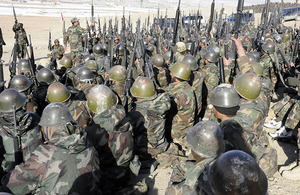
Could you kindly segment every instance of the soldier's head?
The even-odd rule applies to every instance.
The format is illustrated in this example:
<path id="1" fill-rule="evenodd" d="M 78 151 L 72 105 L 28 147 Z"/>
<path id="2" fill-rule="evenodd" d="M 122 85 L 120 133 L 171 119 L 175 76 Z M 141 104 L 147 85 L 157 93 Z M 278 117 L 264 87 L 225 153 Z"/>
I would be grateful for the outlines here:
<path id="1" fill-rule="evenodd" d="M 56 83 L 52 83 L 48 88 L 46 97 L 49 102 L 52 103 L 58 102 L 59 103 L 65 103 L 70 99 L 71 95 L 70 91 L 65 87 L 66 86 L 61 83 L 57 82 Z"/>
<path id="2" fill-rule="evenodd" d="M 218 156 L 224 152 L 225 148 L 225 144 L 223 135 L 223 131 L 221 129 L 215 122 L 211 121 L 201 121 L 187 131 L 187 140 L 190 147 L 191 147 L 192 153 L 195 159 L 199 162 L 204 159 L 209 158 L 214 158 Z"/>
<path id="3" fill-rule="evenodd" d="M 264 173 L 260 168 L 255 159 L 248 154 L 242 151 L 238 150 L 232 150 L 223 154 L 210 164 L 208 170 L 208 177 L 209 183 L 214 194 L 219 195 L 266 195 L 268 187 L 268 183 L 267 178 Z"/>
<path id="4" fill-rule="evenodd" d="M 60 64 L 66 68 L 71 68 L 73 63 L 71 58 L 69 56 L 65 55 L 64 55 L 60 61 Z"/>
<path id="5" fill-rule="evenodd" d="M 178 62 L 177 62 L 169 68 L 171 77 L 173 82 L 189 81 L 191 73 L 191 69 L 189 65 L 186 62 L 180 61 Z"/>
<path id="6" fill-rule="evenodd" d="M 216 63 L 219 57 L 219 53 L 216 52 L 212 49 L 208 50 L 204 55 L 205 63 L 207 64 L 212 63 Z"/>
<path id="7" fill-rule="evenodd" d="M 56 39 L 55 38 L 54 43 L 57 47 L 59 45 L 59 41 L 60 40 Z"/>
<path id="8" fill-rule="evenodd" d="M 57 81 L 56 77 L 55 76 L 51 70 L 47 68 L 43 68 L 41 69 L 40 69 L 36 75 L 37 80 L 39 83 L 43 83 L 49 85 L 52 83 Z"/>
<path id="9" fill-rule="evenodd" d="M 235 116 L 239 108 L 239 104 L 241 103 L 241 99 L 238 94 L 236 90 L 232 85 L 228 84 L 221 84 L 215 88 L 214 89 L 210 98 L 209 103 L 213 105 L 213 111 L 215 114 L 217 118 L 222 120 L 228 117 L 232 118 L 231 117 Z"/>
<path id="10" fill-rule="evenodd" d="M 90 110 L 97 115 L 107 110 L 113 106 L 116 106 L 118 102 L 118 98 L 116 94 L 108 87 L 104 85 L 96 85 L 90 90 L 87 96 L 87 105 Z"/>
<path id="11" fill-rule="evenodd" d="M 270 54 L 274 54 L 275 52 L 275 46 L 274 42 L 270 41 L 272 40 L 268 40 L 262 45 L 262 49 L 265 53 Z"/>
<path id="12" fill-rule="evenodd" d="M 126 68 L 124 66 L 118 65 L 116 65 L 112 67 L 109 72 L 109 78 L 115 81 L 120 82 L 124 82 L 126 79 Z"/>
<path id="13" fill-rule="evenodd" d="M 25 105 L 26 103 L 26 97 L 14 89 L 5 89 L 0 95 L 0 113 L 7 114 L 12 114 L 15 108 L 15 111 L 22 109 Z"/>
<path id="14" fill-rule="evenodd" d="M 93 48 L 93 53 L 96 54 L 102 54 L 103 53 L 103 49 L 101 44 L 96 44 L 98 45 L 94 45 Z"/>
<path id="15" fill-rule="evenodd" d="M 151 62 L 152 62 L 154 66 L 159 67 L 160 67 L 164 66 L 164 62 L 165 62 L 163 55 L 159 54 L 157 54 L 151 58 Z"/>
<path id="16" fill-rule="evenodd" d="M 115 37 L 114 39 L 114 43 L 117 44 L 119 44 L 120 41 L 118 37 Z"/>
<path id="17" fill-rule="evenodd" d="M 97 64 L 95 60 L 89 60 L 85 62 L 85 66 L 91 69 L 94 73 L 97 72 L 98 68 Z"/>
<path id="18" fill-rule="evenodd" d="M 155 49 L 155 47 L 154 46 L 150 44 L 151 45 L 147 45 L 146 50 L 147 54 L 150 56 L 152 56 Z"/>
<path id="19" fill-rule="evenodd" d="M 182 61 L 187 63 L 190 67 L 192 71 L 194 71 L 198 69 L 198 66 L 197 61 L 195 57 L 189 54 L 190 55 L 185 55 Z"/>
<path id="20" fill-rule="evenodd" d="M 186 46 L 184 42 L 177 42 L 175 46 L 176 46 L 176 51 L 180 53 L 184 54 L 186 50 Z"/>
<path id="21" fill-rule="evenodd" d="M 30 73 L 30 64 L 28 59 L 23 59 L 25 58 L 21 59 L 20 59 L 17 65 L 18 73 L 19 74 L 25 75 L 25 76 L 29 78 L 31 74 Z"/>
<path id="22" fill-rule="evenodd" d="M 71 21 L 72 25 L 77 26 L 80 24 L 79 19 L 75 17 L 71 19 Z"/>
<path id="23" fill-rule="evenodd" d="M 16 28 L 18 30 L 22 30 L 23 28 L 23 23 L 17 23 Z"/>
<path id="24" fill-rule="evenodd" d="M 234 83 L 234 86 L 239 95 L 245 99 L 251 100 L 255 100 L 260 94 L 262 85 L 260 79 L 256 73 L 244 73 L 246 74 L 242 74 L 237 77 Z"/>
<path id="25" fill-rule="evenodd" d="M 116 48 L 116 54 L 119 56 L 124 56 L 124 54 L 125 46 L 122 44 L 118 44 Z"/>
<path id="26" fill-rule="evenodd" d="M 33 84 L 26 76 L 22 75 L 17 75 L 15 76 L 11 79 L 9 88 L 11 88 L 17 90 L 19 92 L 25 94 L 23 95 L 28 95 L 29 93 L 30 88 L 32 85 Z M 27 92 L 28 90 L 28 94 Z"/>
<path id="27" fill-rule="evenodd" d="M 83 58 L 83 62 L 85 63 L 90 60 L 95 60 L 95 57 L 93 55 L 87 54 L 89 55 L 84 55 Z"/>
<path id="28" fill-rule="evenodd" d="M 171 51 L 167 51 L 163 56 L 165 64 L 169 65 L 170 64 L 171 56 Z"/>
<path id="29" fill-rule="evenodd" d="M 89 67 L 83 66 L 85 67 L 80 68 L 77 73 L 76 76 L 75 76 L 78 81 L 82 82 L 89 83 L 91 84 L 93 81 L 95 77 L 95 76 L 92 71 Z"/>
<path id="30" fill-rule="evenodd" d="M 130 92 L 132 96 L 138 99 L 138 98 L 147 99 L 154 99 L 157 95 L 155 87 L 152 80 L 146 77 L 141 77 L 141 76 L 137 78 L 130 89 Z"/>

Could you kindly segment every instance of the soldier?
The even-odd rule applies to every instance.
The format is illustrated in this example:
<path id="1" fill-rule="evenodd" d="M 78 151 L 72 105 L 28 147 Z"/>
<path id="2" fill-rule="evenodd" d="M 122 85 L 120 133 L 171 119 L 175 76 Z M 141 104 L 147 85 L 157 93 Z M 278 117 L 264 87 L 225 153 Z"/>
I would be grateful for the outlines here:
<path id="1" fill-rule="evenodd" d="M 54 40 L 54 44 L 51 48 L 51 50 L 52 54 L 49 54 L 50 56 L 51 65 L 50 63 L 50 69 L 55 69 L 55 70 L 57 69 L 57 65 L 56 60 L 61 60 L 65 52 L 64 47 L 61 45 L 60 44 L 58 39 L 56 39 Z"/>
<path id="2" fill-rule="evenodd" d="M 151 62 L 153 63 L 153 69 L 154 75 L 153 79 L 155 84 L 157 84 L 157 87 L 162 89 L 164 90 L 167 86 L 170 81 L 169 74 L 169 73 L 165 66 L 165 62 L 164 57 L 160 54 L 158 54 L 151 58 Z"/>
<path id="3" fill-rule="evenodd" d="M 1 177 L 12 169 L 18 164 L 22 163 L 24 159 L 24 161 L 28 160 L 31 154 L 41 143 L 42 138 L 38 124 L 40 118 L 37 114 L 33 113 L 27 112 L 24 108 L 26 101 L 26 97 L 14 89 L 5 89 L 0 95 L 0 111 L 1 115 L 0 120 L 0 125 L 1 147 L 1 174 L 0 172 Z M 13 122 L 16 120 L 16 123 Z"/>
<path id="4" fill-rule="evenodd" d="M 109 77 L 110 81 L 108 85 L 112 91 L 113 90 L 118 96 L 119 101 L 123 106 L 125 99 L 125 81 L 127 76 L 126 75 L 126 69 L 125 67 L 120 65 L 116 65 L 111 68 L 109 72 Z"/>
<path id="5" fill-rule="evenodd" d="M 30 66 L 29 61 L 28 59 L 21 59 L 18 61 L 17 68 L 18 69 L 17 72 L 19 74 L 25 75 L 27 78 L 31 78 Z"/>
<path id="6" fill-rule="evenodd" d="M 23 24 L 21 23 L 16 23 L 18 24 L 14 24 L 12 29 L 15 33 L 15 38 L 17 42 L 18 46 L 18 59 L 25 58 L 26 54 L 27 46 L 29 45 L 25 29 L 23 28 Z"/>
<path id="7" fill-rule="evenodd" d="M 75 123 L 66 106 L 59 103 L 54 103 L 48 105 L 43 112 L 40 124 L 45 142 L 45 144 L 41 144 L 24 163 L 18 166 L 11 172 L 4 177 L 2 181 L 2 186 L 9 192 L 16 194 L 26 194 L 33 193 L 37 194 L 42 193 L 49 194 L 53 193 L 58 194 L 101 194 L 100 190 L 98 189 L 100 185 L 100 170 L 99 159 L 96 151 L 86 139 L 86 133 L 83 133 L 81 128 Z"/>
<path id="8" fill-rule="evenodd" d="M 224 152 L 225 147 L 225 143 L 223 137 L 223 133 L 220 127 L 215 123 L 211 121 L 201 121 L 187 131 L 187 136 L 188 144 L 191 149 L 191 153 L 194 160 L 190 160 L 186 162 L 182 162 L 174 167 L 170 180 L 168 188 L 166 190 L 166 195 L 194 194 L 213 194 L 210 186 L 208 182 L 208 166 L 213 160 Z"/>
<path id="9" fill-rule="evenodd" d="M 0 59 L 2 59 L 3 51 L 3 45 L 6 45 L 5 41 L 4 41 L 1 28 L 0 29 Z"/>
<path id="10" fill-rule="evenodd" d="M 265 75 L 269 78 L 271 79 L 273 87 L 275 87 L 275 86 L 277 82 L 277 77 L 275 74 L 276 71 L 274 65 L 275 67 L 274 55 L 273 55 L 275 52 L 275 45 L 271 40 L 267 40 L 262 46 L 263 55 L 261 57 L 261 62 L 260 62 L 263 68 L 263 75 Z"/>
<path id="11" fill-rule="evenodd" d="M 183 60 L 186 50 L 186 45 L 182 42 L 177 42 L 175 46 L 176 51 L 175 52 L 175 61 L 177 62 Z"/>
<path id="12" fill-rule="evenodd" d="M 82 57 L 83 47 L 82 43 L 83 39 L 83 33 L 84 29 L 81 28 L 80 25 L 79 19 L 75 18 L 72 18 L 71 20 L 72 26 L 68 28 L 68 29 L 64 37 L 64 41 L 65 51 L 67 50 L 67 43 L 71 44 L 70 45 L 71 52 L 70 57 L 72 58 L 73 64 L 78 64 L 80 61 Z"/>

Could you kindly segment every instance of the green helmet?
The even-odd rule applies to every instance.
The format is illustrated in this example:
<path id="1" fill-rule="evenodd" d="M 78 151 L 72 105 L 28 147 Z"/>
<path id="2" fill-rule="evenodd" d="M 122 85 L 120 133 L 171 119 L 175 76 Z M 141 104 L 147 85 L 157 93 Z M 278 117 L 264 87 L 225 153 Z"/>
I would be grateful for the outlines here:
<path id="1" fill-rule="evenodd" d="M 164 64 L 164 57 L 160 54 L 159 54 L 155 55 L 155 56 L 151 58 L 151 60 L 154 66 L 158 67 L 162 67 Z"/>
<path id="2" fill-rule="evenodd" d="M 39 125 L 42 126 L 47 127 L 51 127 L 58 126 L 71 122 L 75 122 L 70 113 L 69 109 L 64 104 L 60 103 L 52 103 L 48 105 L 47 105 L 43 111 Z"/>
<path id="3" fill-rule="evenodd" d="M 93 71 L 97 71 L 98 69 L 98 67 L 95 60 L 89 60 L 85 62 L 85 66 L 89 68 Z"/>
<path id="4" fill-rule="evenodd" d="M 246 153 L 240 150 L 232 150 L 223 154 L 210 164 L 208 170 L 208 178 L 211 188 L 215 195 L 266 195 L 268 187 L 268 183 L 267 178 L 253 157 Z"/>
<path id="5" fill-rule="evenodd" d="M 237 106 L 241 103 L 241 99 L 238 94 L 236 90 L 232 85 L 228 84 L 221 84 L 215 88 L 214 89 L 211 96 L 209 103 L 215 106 L 223 108 L 231 108 Z"/>
<path id="6" fill-rule="evenodd" d="M 265 51 L 267 53 L 271 54 L 275 53 L 275 44 L 270 40 L 269 40 L 265 42 L 262 46 L 263 51 Z"/>
<path id="7" fill-rule="evenodd" d="M 217 62 L 219 57 L 219 53 L 217 53 L 213 50 L 212 49 L 208 50 L 204 55 L 204 58 L 210 62 L 212 63 L 216 63 Z"/>
<path id="8" fill-rule="evenodd" d="M 29 60 L 27 59 L 20 59 L 17 66 L 17 69 L 23 71 L 30 71 L 30 67 Z"/>
<path id="9" fill-rule="evenodd" d="M 276 34 L 275 33 L 274 38 L 276 41 L 276 42 L 280 44 L 282 42 L 283 36 L 280 34 Z"/>
<path id="10" fill-rule="evenodd" d="M 176 51 L 178 52 L 182 52 L 186 51 L 186 44 L 185 46 L 184 42 L 177 42 L 176 45 Z"/>
<path id="11" fill-rule="evenodd" d="M 157 94 L 156 91 L 155 87 L 152 80 L 146 77 L 143 77 L 139 76 L 135 81 L 130 89 L 130 92 L 133 97 L 140 98 L 151 98 L 149 99 L 155 98 Z"/>
<path id="12" fill-rule="evenodd" d="M 85 63 L 90 60 L 95 60 L 95 57 L 89 54 L 88 55 L 84 55 L 83 58 L 83 60 Z"/>
<path id="13" fill-rule="evenodd" d="M 101 45 L 99 44 L 95 45 L 93 47 L 93 53 L 96 54 L 102 54 L 103 53 L 103 49 Z"/>
<path id="14" fill-rule="evenodd" d="M 76 78 L 81 81 L 89 81 L 94 79 L 94 75 L 92 71 L 89 67 L 83 66 L 85 67 L 81 67 L 78 71 L 76 75 Z"/>
<path id="15" fill-rule="evenodd" d="M 63 66 L 67 68 L 71 68 L 72 66 L 72 59 L 68 56 L 64 55 L 62 59 L 60 60 L 60 64 Z"/>
<path id="16" fill-rule="evenodd" d="M 250 52 L 246 55 L 249 57 L 249 61 L 250 63 L 253 62 L 259 62 L 260 60 L 260 53 L 256 51 L 251 51 L 253 52 Z"/>
<path id="17" fill-rule="evenodd" d="M 5 113 L 9 113 L 13 112 L 13 106 L 15 106 L 17 110 L 24 106 L 26 102 L 26 97 L 17 91 L 18 90 L 12 89 L 5 89 L 0 95 L 0 112 Z"/>
<path id="18" fill-rule="evenodd" d="M 172 74 L 177 78 L 185 80 L 189 80 L 190 78 L 191 73 L 191 69 L 189 65 L 186 62 L 180 61 L 178 62 L 177 62 L 172 66 L 169 68 Z"/>
<path id="19" fill-rule="evenodd" d="M 36 77 L 39 83 L 43 83 L 50 84 L 57 81 L 53 73 L 50 69 L 46 68 L 41 68 L 43 69 L 40 69 L 36 75 Z"/>
<path id="20" fill-rule="evenodd" d="M 22 92 L 25 91 L 31 87 L 32 83 L 26 76 L 22 75 L 17 75 L 13 77 L 10 82 L 10 87 L 8 88 L 12 88 L 18 91 L 18 92 Z"/>
<path id="21" fill-rule="evenodd" d="M 110 70 L 109 73 L 109 77 L 113 80 L 120 82 L 124 82 L 126 79 L 126 69 L 125 67 L 120 65 L 115 65 L 117 66 L 113 66 Z"/>
<path id="22" fill-rule="evenodd" d="M 290 39 L 290 33 L 287 32 L 283 34 L 283 38 L 285 41 L 289 41 Z"/>
<path id="23" fill-rule="evenodd" d="M 54 83 L 53 83 L 48 87 L 47 91 L 47 95 L 46 96 L 48 100 L 52 103 L 58 102 L 61 103 L 67 101 L 71 96 L 71 94 L 69 90 L 62 84 L 58 82 Z"/>
<path id="24" fill-rule="evenodd" d="M 167 51 L 163 56 L 164 60 L 169 61 L 170 61 L 171 57 L 171 51 Z"/>
<path id="25" fill-rule="evenodd" d="M 182 61 L 187 63 L 193 71 L 198 69 L 197 61 L 195 57 L 191 55 L 185 55 Z"/>
<path id="26" fill-rule="evenodd" d="M 117 105 L 118 101 L 118 98 L 116 94 L 108 87 L 104 85 L 96 85 L 89 91 L 87 99 L 87 105 L 90 110 L 97 114 L 101 113 L 106 110 L 113 106 Z"/>
<path id="27" fill-rule="evenodd" d="M 261 64 L 257 62 L 253 62 L 249 64 L 252 66 L 252 67 L 254 71 L 258 76 L 262 76 L 263 74 L 263 69 Z"/>
<path id="28" fill-rule="evenodd" d="M 187 140 L 189 145 L 194 152 L 198 155 L 205 158 L 213 158 L 219 155 L 224 152 L 225 146 L 225 144 L 222 130 L 215 122 L 211 121 L 201 121 L 192 127 L 187 131 Z"/>
<path id="29" fill-rule="evenodd" d="M 234 86 L 239 94 L 240 95 L 246 99 L 253 100 L 254 100 L 259 96 L 261 89 L 262 86 L 260 78 L 254 73 L 244 73 L 246 74 L 239 75 L 236 79 L 234 85 Z"/>
<path id="30" fill-rule="evenodd" d="M 71 68 L 71 72 L 72 72 L 76 75 L 78 72 L 80 68 L 84 67 L 84 65 L 83 64 L 79 64 L 75 66 L 76 67 Z"/>

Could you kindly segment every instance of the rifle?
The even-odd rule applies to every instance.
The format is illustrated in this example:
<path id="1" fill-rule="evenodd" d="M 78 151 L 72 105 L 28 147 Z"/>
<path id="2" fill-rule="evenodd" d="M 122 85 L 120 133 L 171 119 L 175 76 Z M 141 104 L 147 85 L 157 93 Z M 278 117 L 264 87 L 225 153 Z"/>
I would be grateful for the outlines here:
<path id="1" fill-rule="evenodd" d="M 4 86 L 5 84 L 3 70 L 3 63 L 4 61 L 0 59 L 0 93 L 5 89 Z"/>
<path id="2" fill-rule="evenodd" d="M 87 19 L 86 22 L 86 30 L 90 38 L 92 37 L 89 24 Z"/>
<path id="3" fill-rule="evenodd" d="M 181 0 L 179 0 L 178 5 L 176 12 L 175 20 L 174 31 L 172 42 L 172 46 L 176 46 L 175 45 L 177 41 L 177 38 L 178 28 L 180 17 L 180 6 Z M 174 56 L 172 48 L 171 50 L 171 54 L 170 63 L 172 64 L 174 61 Z"/>
<path id="4" fill-rule="evenodd" d="M 51 32 L 49 32 L 49 41 L 48 48 L 51 53 L 51 57 L 52 55 L 49 66 L 52 71 L 54 69 L 57 70 L 57 64 L 56 60 L 55 53 L 52 48 L 51 39 Z"/>
<path id="5" fill-rule="evenodd" d="M 16 26 L 18 22 L 16 15 L 16 13 L 13 5 L 13 11 L 15 22 Z"/>
<path id="6" fill-rule="evenodd" d="M 222 53 L 220 49 L 220 53 L 218 61 L 218 65 L 220 74 L 220 83 L 225 83 L 225 75 L 224 66 Z M 221 48 L 221 44 L 219 42 L 219 49 L 220 47 Z"/>
<path id="7" fill-rule="evenodd" d="M 113 41 L 114 43 L 113 37 L 112 30 L 113 32 L 112 27 L 112 21 L 110 18 L 109 22 L 108 35 L 109 33 L 108 48 L 108 52 L 109 62 L 110 63 L 106 64 L 105 72 L 108 73 L 109 73 L 110 70 L 113 65 L 114 61 L 113 63 Z M 104 85 L 107 85 L 108 83 L 109 76 L 106 76 L 105 80 Z"/>
<path id="8" fill-rule="evenodd" d="M 51 38 L 51 32 L 49 30 L 49 36 L 48 49 L 50 51 L 52 51 L 52 47 Z"/>
<path id="9" fill-rule="evenodd" d="M 66 33 L 65 24 L 65 22 L 62 12 L 61 15 L 61 19 L 63 24 L 62 29 L 63 37 Z"/>
<path id="10" fill-rule="evenodd" d="M 299 47 L 299 43 L 300 39 L 299 41 L 300 36 L 299 38 L 300 34 L 299 36 L 299 31 L 297 31 L 295 42 L 296 40 L 296 42 L 294 46 L 293 53 L 292 51 L 291 61 L 295 64 L 298 52 Z"/>
<path id="11" fill-rule="evenodd" d="M 31 53 L 29 61 L 30 67 L 30 71 L 33 82 L 35 86 L 36 89 L 37 87 L 37 82 L 35 74 L 35 62 L 34 57 L 33 48 L 31 40 L 31 36 L 29 34 L 29 41 L 30 55 Z M 27 56 L 29 56 L 27 48 L 26 49 Z"/>
<path id="12" fill-rule="evenodd" d="M 101 27 L 99 15 L 98 16 L 98 28 L 99 34 L 101 37 L 102 32 L 101 34 Z"/>
<path id="13" fill-rule="evenodd" d="M 18 130 L 17 122 L 16 117 L 16 105 L 13 105 L 13 111 L 14 127 L 13 135 L 14 149 L 15 165 L 22 164 L 20 163 L 24 162 L 23 158 L 22 145 L 21 140 L 21 136 Z"/>
<path id="14" fill-rule="evenodd" d="M 88 37 L 87 33 L 85 33 L 84 38 L 84 43 L 83 54 L 84 56 L 89 54 L 88 45 Z"/>
<path id="15" fill-rule="evenodd" d="M 121 41 L 124 46 L 124 52 L 123 54 L 124 58 L 122 59 L 122 63 L 121 65 L 125 67 L 127 67 L 127 47 L 126 32 L 125 34 L 126 28 L 125 13 L 125 7 L 123 7 L 123 11 L 122 24 Z"/>
<path id="16" fill-rule="evenodd" d="M 288 73 L 292 76 L 294 76 L 294 71 L 293 71 L 289 61 L 287 59 L 284 53 L 280 47 L 279 47 L 275 44 L 280 55 L 281 56 L 284 63 L 287 67 Z"/>
<path id="17" fill-rule="evenodd" d="M 212 26 L 214 15 L 215 4 L 215 0 L 213 0 L 213 2 L 211 4 L 211 10 L 210 14 L 209 23 L 207 29 L 207 34 L 209 35 L 212 28 Z"/>
<path id="18" fill-rule="evenodd" d="M 222 36 L 222 32 L 221 34 L 222 28 L 222 24 L 223 20 L 222 22 L 222 17 L 224 10 L 224 9 L 223 7 L 220 11 L 219 16 L 219 18 L 217 26 L 217 33 L 216 31 L 217 42 Z"/>

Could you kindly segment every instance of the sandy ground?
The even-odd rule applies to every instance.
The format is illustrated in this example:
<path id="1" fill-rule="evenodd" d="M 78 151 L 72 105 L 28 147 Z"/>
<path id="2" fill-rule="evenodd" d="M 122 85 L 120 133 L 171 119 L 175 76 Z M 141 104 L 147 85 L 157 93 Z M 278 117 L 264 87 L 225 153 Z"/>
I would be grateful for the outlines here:
<path id="1" fill-rule="evenodd" d="M 48 52 L 47 48 L 48 44 L 48 32 L 51 31 L 52 35 L 52 41 L 57 38 L 62 38 L 62 25 L 59 18 L 43 17 L 38 17 L 22 16 L 17 19 L 24 24 L 24 28 L 26 29 L 27 35 L 31 35 L 36 59 L 38 65 L 38 60 L 45 59 Z M 294 195 L 300 194 L 300 182 L 288 180 L 281 177 L 279 173 L 276 173 L 273 179 L 269 181 L 269 195 L 281 195 L 283 194 Z M 146 179 L 150 189 L 149 194 L 154 195 L 164 194 L 166 188 L 172 171 L 171 169 L 163 169 L 159 168 Z M 14 19 L 12 15 L 10 16 L 0 16 L 0 26 L 2 29 L 4 39 L 7 45 L 4 48 L 3 60 L 7 66 L 9 61 L 14 42 L 14 34 L 12 30 L 12 27 L 14 23 Z M 278 166 L 286 165 L 296 159 L 296 143 L 286 143 L 270 140 L 271 145 L 277 149 L 278 155 Z M 139 15 L 132 15 L 132 21 L 140 17 L 142 22 L 147 15 Z M 202 13 L 207 20 L 209 17 L 209 9 L 203 10 Z M 9 79 L 9 74 L 8 67 L 5 65 L 5 80 Z M 70 27 L 70 18 L 66 18 L 66 28 Z M 175 15 L 173 10 L 169 10 L 168 12 L 170 16 Z M 227 12 L 230 13 L 234 9 L 228 7 Z M 284 25 L 294 25 L 294 22 L 289 22 Z M 85 28 L 85 18 L 83 18 L 82 25 Z M 267 119 L 273 118 L 271 111 Z M 266 131 L 273 131 L 270 129 L 266 129 Z M 103 22 L 103 18 L 101 18 L 101 24 Z M 297 26 L 299 26 L 299 22 L 297 22 Z M 255 17 L 258 18 L 259 14 Z M 143 175 L 144 178 L 147 175 Z"/>

